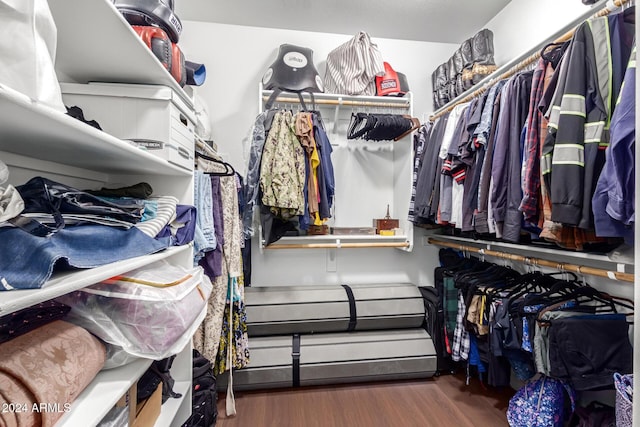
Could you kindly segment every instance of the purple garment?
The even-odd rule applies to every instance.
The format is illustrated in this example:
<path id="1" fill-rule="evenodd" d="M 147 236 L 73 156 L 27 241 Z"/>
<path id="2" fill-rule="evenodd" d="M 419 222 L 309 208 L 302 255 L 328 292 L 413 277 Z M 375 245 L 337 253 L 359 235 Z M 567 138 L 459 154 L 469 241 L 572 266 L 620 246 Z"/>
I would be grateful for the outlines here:
<path id="1" fill-rule="evenodd" d="M 598 181 L 592 202 L 596 233 L 599 237 L 624 237 L 627 244 L 633 245 L 634 241 L 635 205 L 635 113 L 635 67 L 628 67 L 619 103 L 614 113 L 611 124 L 611 142 L 605 153 L 606 161 Z"/>
<path id="2" fill-rule="evenodd" d="M 200 260 L 199 264 L 210 278 L 214 278 L 222 275 L 223 250 L 224 240 L 224 232 L 223 215 L 222 200 L 220 186 L 220 177 L 216 176 L 211 176 L 213 207 L 213 217 L 217 244 L 216 249 L 212 251 L 207 252 L 204 257 Z"/>
<path id="3" fill-rule="evenodd" d="M 478 143 L 485 146 L 485 157 L 481 164 L 480 174 L 478 188 L 478 201 L 473 220 L 475 230 L 479 233 L 489 233 L 488 214 L 489 188 L 490 190 L 491 172 L 495 140 L 497 129 L 497 123 L 500 110 L 501 100 L 501 92 L 506 80 L 501 80 L 492 87 L 489 93 L 482 116 L 482 120 L 476 131 L 477 139 Z M 488 116 L 489 123 L 485 126 L 485 121 Z M 481 130 L 481 128 L 486 128 L 486 130 Z"/>
<path id="4" fill-rule="evenodd" d="M 523 215 L 519 208 L 523 197 L 521 184 L 522 180 L 522 152 L 524 141 L 524 128 L 528 113 L 531 90 L 533 71 L 518 74 L 516 82 L 516 96 L 515 111 L 512 111 L 512 119 L 510 131 L 509 164 L 507 199 L 507 208 L 504 222 L 503 237 L 506 241 L 515 242 L 519 242 L 522 223 L 523 219 Z"/>
<path id="5" fill-rule="evenodd" d="M 185 245 L 194 240 L 196 221 L 196 210 L 195 206 L 187 205 L 177 205 L 176 210 L 176 218 L 172 223 L 184 224 L 182 227 L 177 228 L 175 236 L 171 234 L 171 227 L 169 223 L 160 231 L 155 239 L 169 237 L 170 239 L 170 245 L 177 246 Z"/>
<path id="6" fill-rule="evenodd" d="M 493 212 L 493 217 L 496 222 L 503 222 L 505 218 L 507 193 L 508 156 L 510 120 L 509 114 L 513 106 L 514 99 L 513 94 L 515 77 L 513 77 L 504 86 L 501 93 L 501 98 L 502 102 L 497 125 L 497 134 L 494 147 L 491 171 L 491 178 L 494 183 L 490 196 Z"/>
<path id="7" fill-rule="evenodd" d="M 523 179 L 523 188 L 524 192 L 520 207 L 526 221 L 532 224 L 537 224 L 539 217 L 538 207 L 540 192 L 540 179 L 541 175 L 540 166 L 540 154 L 541 135 L 539 135 L 540 128 L 540 124 L 543 118 L 542 112 L 536 109 L 544 94 L 544 86 L 548 64 L 542 57 L 538 63 L 533 75 L 531 95 L 527 122 L 528 122 L 525 139 L 525 149 L 524 149 L 526 165 L 525 172 Z"/>
<path id="8" fill-rule="evenodd" d="M 515 76 L 508 82 L 502 95 L 506 103 L 501 109 L 499 123 L 500 131 L 497 138 L 494 154 L 492 175 L 494 182 L 493 192 L 491 196 L 492 208 L 497 226 L 502 225 L 502 235 L 505 240 L 512 242 L 519 242 L 523 215 L 519 208 L 522 199 L 521 178 L 522 165 L 521 144 L 522 132 L 528 111 L 533 72 L 523 72 Z"/>

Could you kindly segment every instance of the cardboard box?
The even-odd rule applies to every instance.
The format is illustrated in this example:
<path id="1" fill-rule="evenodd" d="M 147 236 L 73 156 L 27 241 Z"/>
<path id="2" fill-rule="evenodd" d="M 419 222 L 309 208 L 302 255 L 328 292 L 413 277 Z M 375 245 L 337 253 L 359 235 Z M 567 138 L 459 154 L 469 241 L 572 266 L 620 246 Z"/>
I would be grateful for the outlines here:
<path id="1" fill-rule="evenodd" d="M 193 108 L 185 103 L 182 98 L 169 87 L 156 85 L 148 85 L 109 83 L 91 83 L 87 84 L 61 83 L 62 97 L 66 105 L 75 105 L 81 108 L 86 120 L 96 120 L 105 132 L 120 139 L 134 141 L 137 145 L 153 154 L 185 169 L 192 170 L 194 162 L 195 124 L 197 119 Z"/>
<path id="2" fill-rule="evenodd" d="M 157 388 L 148 399 L 139 403 L 136 408 L 136 417 L 131 427 L 153 427 L 161 412 L 162 398 L 162 383 L 160 383 Z"/>
<path id="3" fill-rule="evenodd" d="M 128 417 L 129 420 L 128 425 L 131 426 L 135 420 L 136 414 L 137 390 L 137 380 L 131 386 L 127 392 L 122 396 L 115 406 L 118 407 L 128 407 L 129 416 Z"/>

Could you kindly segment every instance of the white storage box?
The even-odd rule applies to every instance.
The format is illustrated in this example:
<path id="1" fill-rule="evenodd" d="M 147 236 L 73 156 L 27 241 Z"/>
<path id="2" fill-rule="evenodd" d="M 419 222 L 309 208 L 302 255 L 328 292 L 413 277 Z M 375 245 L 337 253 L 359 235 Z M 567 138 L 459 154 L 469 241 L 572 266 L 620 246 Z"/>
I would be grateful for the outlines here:
<path id="1" fill-rule="evenodd" d="M 196 119 L 195 113 L 171 88 L 166 86 L 110 83 L 93 83 L 85 84 L 61 83 L 64 104 L 69 107 L 78 105 L 83 111 L 84 117 L 88 120 L 96 120 L 104 131 L 118 138 L 133 141 L 142 147 L 176 165 L 192 170 L 194 162 L 194 134 Z"/>

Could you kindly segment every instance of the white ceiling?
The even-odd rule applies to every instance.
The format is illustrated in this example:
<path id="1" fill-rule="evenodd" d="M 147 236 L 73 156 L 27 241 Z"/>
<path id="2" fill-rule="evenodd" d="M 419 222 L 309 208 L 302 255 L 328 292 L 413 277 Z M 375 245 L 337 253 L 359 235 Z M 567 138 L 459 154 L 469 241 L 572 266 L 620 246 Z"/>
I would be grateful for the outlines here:
<path id="1" fill-rule="evenodd" d="M 359 31 L 365 31 L 373 37 L 451 43 L 460 43 L 477 32 L 493 17 L 508 4 L 510 0 L 311 0 L 175 0 L 175 11 L 181 20 L 191 20 L 240 25 L 355 35 Z"/>

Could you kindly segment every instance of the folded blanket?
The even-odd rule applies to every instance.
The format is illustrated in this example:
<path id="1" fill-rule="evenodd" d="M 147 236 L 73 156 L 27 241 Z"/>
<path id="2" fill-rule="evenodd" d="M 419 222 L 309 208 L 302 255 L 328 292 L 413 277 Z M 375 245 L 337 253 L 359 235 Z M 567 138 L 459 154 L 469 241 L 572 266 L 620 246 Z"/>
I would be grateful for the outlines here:
<path id="1" fill-rule="evenodd" d="M 14 409 L 0 411 L 0 426 L 41 426 L 45 427 L 53 426 L 64 413 L 69 410 L 70 405 L 94 378 L 103 366 L 105 361 L 105 349 L 103 344 L 86 330 L 61 320 L 57 320 L 0 345 L 0 408 Z"/>

